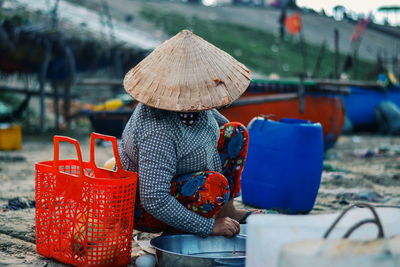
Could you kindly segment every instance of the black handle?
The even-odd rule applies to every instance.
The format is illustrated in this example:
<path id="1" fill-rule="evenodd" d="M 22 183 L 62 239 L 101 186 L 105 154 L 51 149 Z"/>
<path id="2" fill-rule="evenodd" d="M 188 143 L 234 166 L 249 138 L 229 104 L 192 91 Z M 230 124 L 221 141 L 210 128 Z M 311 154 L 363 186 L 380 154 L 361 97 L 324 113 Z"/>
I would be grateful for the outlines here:
<path id="1" fill-rule="evenodd" d="M 357 203 L 348 207 L 344 210 L 341 213 L 332 224 L 325 233 L 323 237 L 325 239 L 327 239 L 329 235 L 338 223 L 349 210 L 355 207 L 359 207 L 361 208 L 365 207 L 370 209 L 374 217 L 374 219 L 366 219 L 359 222 L 354 225 L 344 234 L 343 238 L 347 238 L 357 229 L 361 226 L 368 223 L 374 223 L 378 228 L 378 238 L 384 238 L 384 233 L 382 225 L 378 215 L 375 209 L 372 205 L 365 203 Z"/>

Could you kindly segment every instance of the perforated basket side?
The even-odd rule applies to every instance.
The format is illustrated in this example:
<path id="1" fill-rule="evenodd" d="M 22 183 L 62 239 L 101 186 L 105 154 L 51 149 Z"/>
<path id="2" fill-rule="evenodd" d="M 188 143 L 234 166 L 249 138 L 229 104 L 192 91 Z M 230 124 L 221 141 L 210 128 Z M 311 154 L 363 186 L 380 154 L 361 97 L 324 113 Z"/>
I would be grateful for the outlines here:
<path id="1" fill-rule="evenodd" d="M 52 167 L 52 161 L 36 165 L 36 196 L 37 206 L 36 213 L 37 251 L 44 256 L 54 258 L 60 261 L 78 266 L 117 266 L 129 264 L 130 258 L 131 246 L 137 179 L 137 174 L 125 172 L 132 177 L 123 177 L 123 179 L 110 179 L 104 171 L 99 172 L 91 168 L 90 164 L 84 162 L 85 176 L 79 176 L 81 172 L 78 162 L 73 160 L 66 161 L 59 161 L 59 168 L 56 172 Z M 102 174 L 101 178 L 94 177 L 97 174 Z"/>

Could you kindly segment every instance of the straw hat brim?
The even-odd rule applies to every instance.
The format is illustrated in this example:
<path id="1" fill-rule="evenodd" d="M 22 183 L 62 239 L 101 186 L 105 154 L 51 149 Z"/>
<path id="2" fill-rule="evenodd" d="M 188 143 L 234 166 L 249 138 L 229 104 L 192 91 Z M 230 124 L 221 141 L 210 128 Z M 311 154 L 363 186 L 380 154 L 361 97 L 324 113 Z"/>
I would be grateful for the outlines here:
<path id="1" fill-rule="evenodd" d="M 147 105 L 155 108 L 173 111 L 201 111 L 228 105 L 238 98 L 247 88 L 250 82 L 250 71 L 241 63 L 225 52 L 189 31 L 184 30 L 162 44 L 126 74 L 124 81 L 124 88 L 134 99 Z"/>

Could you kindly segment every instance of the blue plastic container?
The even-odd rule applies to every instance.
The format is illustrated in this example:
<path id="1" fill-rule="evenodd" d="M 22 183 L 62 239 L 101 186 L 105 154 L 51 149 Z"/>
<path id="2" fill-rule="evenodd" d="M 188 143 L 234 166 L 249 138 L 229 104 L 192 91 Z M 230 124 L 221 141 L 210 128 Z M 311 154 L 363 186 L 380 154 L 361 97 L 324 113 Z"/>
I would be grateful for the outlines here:
<path id="1" fill-rule="evenodd" d="M 250 138 L 248 156 L 242 177 L 242 199 L 245 204 L 268 209 L 275 209 L 289 214 L 302 213 L 307 213 L 313 208 L 320 184 L 323 164 L 323 149 L 324 149 L 322 128 L 320 124 L 302 120 L 285 118 L 278 122 L 258 117 L 252 120 L 248 127 Z"/>

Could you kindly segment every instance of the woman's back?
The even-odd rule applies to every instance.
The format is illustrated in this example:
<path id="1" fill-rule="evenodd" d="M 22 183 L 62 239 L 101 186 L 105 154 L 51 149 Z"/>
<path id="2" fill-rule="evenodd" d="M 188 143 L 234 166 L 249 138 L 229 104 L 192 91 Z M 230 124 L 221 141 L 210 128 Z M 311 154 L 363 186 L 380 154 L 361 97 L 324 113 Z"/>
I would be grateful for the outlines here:
<path id="1" fill-rule="evenodd" d="M 176 112 L 165 111 L 152 108 L 142 104 L 138 104 L 127 125 L 122 136 L 121 148 L 120 151 L 124 151 L 121 155 L 123 167 L 134 172 L 138 170 L 139 154 L 140 147 L 146 144 L 153 146 L 154 153 L 165 148 L 164 141 L 166 136 L 175 148 L 174 151 L 169 151 L 171 157 L 176 158 L 177 162 L 175 175 L 201 170 L 221 171 L 221 165 L 216 146 L 217 141 L 219 137 L 219 127 L 217 121 L 214 116 L 215 111 L 206 111 L 200 112 L 198 120 L 192 126 L 186 126 L 180 121 Z"/>

